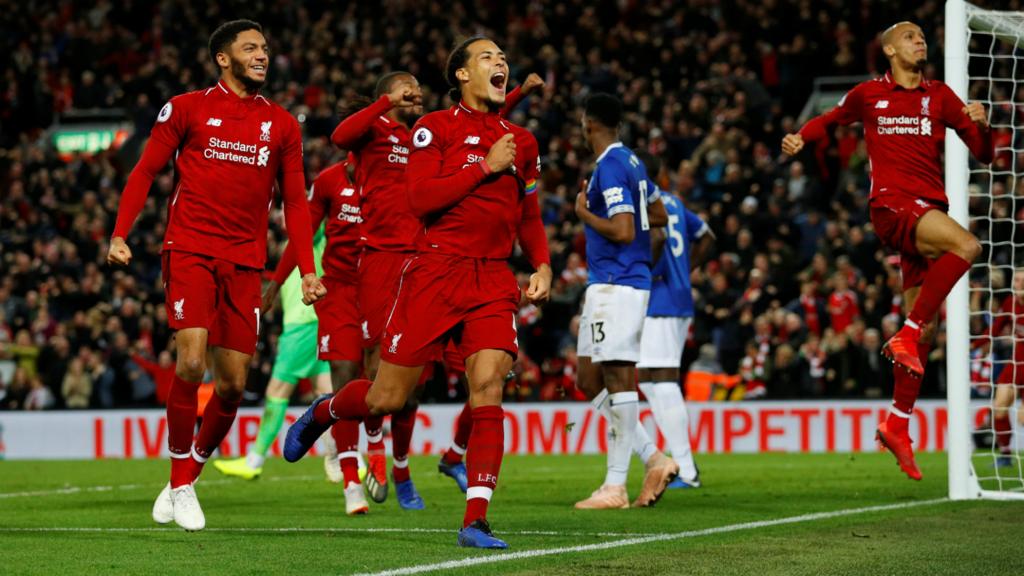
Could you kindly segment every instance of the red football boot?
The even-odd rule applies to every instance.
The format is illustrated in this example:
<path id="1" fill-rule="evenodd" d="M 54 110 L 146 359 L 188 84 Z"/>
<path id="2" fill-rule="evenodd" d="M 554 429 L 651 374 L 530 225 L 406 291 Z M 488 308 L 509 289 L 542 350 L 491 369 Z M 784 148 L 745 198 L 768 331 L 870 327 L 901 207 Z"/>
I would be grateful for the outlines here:
<path id="1" fill-rule="evenodd" d="M 905 326 L 898 331 L 889 341 L 884 344 L 881 351 L 883 355 L 895 364 L 903 368 L 915 378 L 919 379 L 923 377 L 924 368 L 919 357 L 918 346 L 919 335 L 913 330 Z"/>
<path id="2" fill-rule="evenodd" d="M 915 461 L 912 446 L 912 442 L 905 426 L 900 427 L 901 431 L 894 429 L 898 427 L 891 427 L 889 421 L 879 424 L 876 433 L 876 440 L 896 457 L 899 467 L 911 480 L 922 480 L 922 475 Z"/>

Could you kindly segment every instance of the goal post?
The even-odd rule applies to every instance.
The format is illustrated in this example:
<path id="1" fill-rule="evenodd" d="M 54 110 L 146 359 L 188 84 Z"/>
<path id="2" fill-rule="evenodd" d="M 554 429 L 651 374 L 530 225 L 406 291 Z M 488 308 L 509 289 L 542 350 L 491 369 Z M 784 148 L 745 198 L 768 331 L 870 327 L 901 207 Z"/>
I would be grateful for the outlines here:
<path id="1" fill-rule="evenodd" d="M 1004 349 L 980 382 L 971 382 L 972 326 L 989 325 L 994 299 L 1003 299 L 1014 269 L 1024 265 L 1024 235 L 1016 237 L 1011 230 L 1009 243 L 993 231 L 995 223 L 1015 229 L 1017 213 L 1012 207 L 1008 216 L 998 210 L 1000 201 L 1013 206 L 1015 192 L 1023 191 L 1024 166 L 1018 166 L 1024 152 L 1024 104 L 1024 82 L 1016 79 L 1024 79 L 1024 12 L 1003 12 L 982 9 L 962 0 L 947 0 L 945 8 L 945 82 L 963 101 L 979 100 L 988 108 L 991 129 L 1010 132 L 1009 144 L 997 144 L 996 154 L 1010 154 L 1009 167 L 972 166 L 967 148 L 953 130 L 947 130 L 945 145 L 945 184 L 950 203 L 949 213 L 957 222 L 978 234 L 985 250 L 968 275 L 959 281 L 949 295 L 946 308 L 948 431 L 948 474 L 950 499 L 1024 499 L 1024 472 L 1019 454 L 1013 453 L 1009 466 L 1001 466 L 996 446 L 979 447 L 975 453 L 974 437 L 978 404 L 972 404 L 971 389 L 975 383 L 994 393 L 997 368 L 1006 366 L 1006 360 L 1024 362 L 1024 358 L 1014 358 L 1016 345 L 1010 341 L 1008 359 Z M 1017 421 L 1016 399 L 1010 413 L 1012 422 Z M 1002 186 L 1003 194 L 993 198 L 995 186 Z M 992 409 L 991 399 L 976 400 Z M 996 438 L 990 423 L 986 438 Z M 974 280 L 979 286 L 972 289 L 969 280 Z"/>

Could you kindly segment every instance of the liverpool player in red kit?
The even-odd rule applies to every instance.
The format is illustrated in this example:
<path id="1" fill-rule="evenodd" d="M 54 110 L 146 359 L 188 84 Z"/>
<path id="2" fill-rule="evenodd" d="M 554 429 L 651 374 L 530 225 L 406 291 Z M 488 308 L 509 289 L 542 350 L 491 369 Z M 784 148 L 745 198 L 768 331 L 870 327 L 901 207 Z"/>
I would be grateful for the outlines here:
<path id="1" fill-rule="evenodd" d="M 309 207 L 312 230 L 317 229 L 326 217 L 325 235 L 328 241 L 322 259 L 324 285 L 328 293 L 315 304 L 318 319 L 317 358 L 330 363 L 332 384 L 335 393 L 360 374 L 363 354 L 362 332 L 358 309 L 352 304 L 357 301 L 358 265 L 362 251 L 362 222 L 360 190 L 350 181 L 348 174 L 349 161 L 344 161 L 329 167 L 319 174 L 311 186 Z M 357 458 L 359 437 L 359 422 L 339 421 L 330 431 L 337 447 L 339 460 L 332 465 L 341 467 L 347 515 L 367 514 L 368 506 L 359 478 Z M 290 243 L 285 250 L 264 296 L 264 307 L 276 300 L 277 292 L 296 266 L 296 252 Z"/>
<path id="2" fill-rule="evenodd" d="M 308 209 L 305 200 L 301 136 L 297 122 L 283 109 L 257 93 L 265 81 L 269 57 L 260 25 L 242 19 L 221 25 L 210 37 L 210 53 L 222 76 L 214 87 L 174 97 L 161 110 L 141 158 L 130 175 L 122 197 L 107 261 L 126 266 L 132 258 L 125 239 L 143 206 L 155 175 L 175 156 L 176 185 L 168 210 L 168 223 L 163 248 L 163 277 L 170 326 L 176 330 L 177 372 L 167 401 L 168 447 L 171 454 L 171 480 L 154 503 L 153 519 L 161 523 L 175 522 L 187 530 L 201 530 L 206 523 L 193 486 L 207 458 L 219 446 L 234 420 L 258 337 L 260 318 L 260 274 L 265 262 L 268 219 L 275 182 L 279 182 L 291 238 L 303 277 L 303 293 L 308 304 L 320 298 L 326 291 L 315 275 Z M 197 390 L 205 371 L 207 347 L 212 347 L 217 389 L 204 410 L 201 428 L 193 443 L 197 406 Z"/>
<path id="3" fill-rule="evenodd" d="M 410 208 L 405 191 L 405 170 L 411 145 L 410 127 L 423 113 L 421 89 L 415 77 L 408 73 L 399 71 L 386 74 L 378 80 L 375 91 L 376 101 L 345 118 L 332 133 L 332 143 L 349 151 L 353 159 L 355 184 L 362 194 L 362 203 L 364 250 L 359 260 L 358 287 L 358 311 L 362 319 L 362 339 L 368 352 L 365 367 L 368 378 L 375 378 L 379 360 L 379 340 L 396 292 L 403 264 L 413 254 L 415 237 L 421 224 Z M 391 416 L 393 447 L 394 477 L 401 507 L 405 509 L 422 509 L 424 505 L 411 479 L 408 467 L 408 453 L 418 405 L 414 395 L 405 407 Z M 388 493 L 381 418 L 374 418 L 365 422 L 368 440 L 367 490 L 376 502 L 384 502 Z M 346 484 L 359 483 L 355 451 L 340 457 Z"/>
<path id="4" fill-rule="evenodd" d="M 423 224 L 416 240 L 417 255 L 404 265 L 399 291 L 383 335 L 380 367 L 375 382 L 356 380 L 332 398 L 320 398 L 289 430 L 284 449 L 286 460 L 297 461 L 325 429 L 338 419 L 358 420 L 402 409 L 427 362 L 439 356 L 446 343 L 453 340 L 466 360 L 473 420 L 467 463 L 469 482 L 466 511 L 458 540 L 461 546 L 504 549 L 507 545 L 492 535 L 485 514 L 498 478 L 503 449 L 503 412 L 501 406 L 503 380 L 518 350 L 515 317 L 519 300 L 519 287 L 507 264 L 516 235 L 537 271 L 532 276 L 526 297 L 539 303 L 548 299 L 551 279 L 547 244 L 535 191 L 538 172 L 538 145 L 531 134 L 501 118 L 498 113 L 504 104 L 508 70 L 504 54 L 490 39 L 473 37 L 457 46 L 448 58 L 447 78 L 459 103 L 448 110 L 428 114 L 415 126 L 406 178 L 409 204 Z"/>
<path id="5" fill-rule="evenodd" d="M 808 122 L 797 134 L 786 135 L 781 146 L 786 154 L 795 155 L 802 149 L 805 141 L 823 140 L 830 125 L 862 121 L 872 169 L 870 216 L 876 232 L 884 244 L 900 253 L 907 318 L 901 330 L 883 347 L 883 353 L 894 363 L 895 385 L 893 405 L 887 419 L 878 427 L 878 440 L 895 455 L 901 469 L 912 479 L 920 480 L 907 429 L 924 370 L 923 359 L 927 357 L 935 328 L 934 319 L 945 297 L 982 250 L 974 236 L 947 215 L 948 201 L 943 186 L 941 163 L 946 127 L 955 129 L 978 161 L 989 164 L 995 155 L 985 109 L 979 102 L 966 105 L 943 83 L 922 77 L 927 48 L 922 30 L 911 22 L 901 22 L 884 31 L 880 42 L 892 68 L 884 76 L 855 86 L 833 110 Z"/>

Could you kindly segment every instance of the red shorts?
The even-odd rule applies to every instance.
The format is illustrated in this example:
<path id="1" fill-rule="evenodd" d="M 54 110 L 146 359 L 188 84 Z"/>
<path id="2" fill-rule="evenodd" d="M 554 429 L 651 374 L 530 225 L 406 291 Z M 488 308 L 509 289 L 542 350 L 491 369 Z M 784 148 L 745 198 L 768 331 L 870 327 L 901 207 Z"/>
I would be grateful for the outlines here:
<path id="1" fill-rule="evenodd" d="M 363 337 L 357 305 L 357 283 L 331 277 L 323 277 L 322 282 L 327 290 L 327 296 L 314 304 L 318 319 L 318 358 L 325 361 L 336 360 L 361 362 L 363 353 Z"/>
<path id="2" fill-rule="evenodd" d="M 876 234 L 884 245 L 900 253 L 903 290 L 921 285 L 932 261 L 918 253 L 915 240 L 915 229 L 918 221 L 927 211 L 935 210 L 948 211 L 948 206 L 902 194 L 888 194 L 872 198 L 870 204 L 870 218 Z"/>
<path id="3" fill-rule="evenodd" d="M 394 305 L 398 284 L 406 261 L 414 255 L 409 253 L 380 251 L 366 249 L 359 260 L 358 304 L 362 320 L 366 323 L 364 335 L 364 346 L 370 348 L 378 345 L 389 315 Z"/>
<path id="4" fill-rule="evenodd" d="M 240 266 L 222 259 L 186 252 L 165 250 L 162 255 L 166 310 L 170 327 L 175 330 L 204 327 L 208 332 L 208 344 L 252 355 L 256 348 L 260 325 L 261 287 L 261 272 L 257 269 Z"/>
<path id="5" fill-rule="evenodd" d="M 506 262 L 444 255 L 417 255 L 407 263 L 400 282 L 394 309 L 385 328 L 381 346 L 381 359 L 401 366 L 422 366 L 441 357 L 447 343 L 453 341 L 463 359 L 483 349 L 504 350 L 514 357 L 518 354 L 516 315 L 520 298 L 520 288 Z"/>
<path id="6" fill-rule="evenodd" d="M 442 359 L 449 372 L 466 372 L 465 362 L 465 358 L 461 353 L 459 348 L 453 341 L 449 341 L 448 345 L 444 349 Z"/>
<path id="7" fill-rule="evenodd" d="M 1024 388 L 1024 362 L 1020 361 L 1009 361 L 1004 366 L 998 377 L 997 385 L 1013 385 L 1019 389 Z"/>

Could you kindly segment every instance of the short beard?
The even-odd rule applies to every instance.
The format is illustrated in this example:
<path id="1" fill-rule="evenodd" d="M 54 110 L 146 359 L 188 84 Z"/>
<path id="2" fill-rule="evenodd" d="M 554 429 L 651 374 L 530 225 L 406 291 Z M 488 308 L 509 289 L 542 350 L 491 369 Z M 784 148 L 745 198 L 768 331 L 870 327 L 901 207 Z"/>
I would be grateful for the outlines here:
<path id="1" fill-rule="evenodd" d="M 398 116 L 399 121 L 409 126 L 412 126 L 419 119 L 421 115 L 415 111 L 415 107 L 405 108 L 399 109 Z"/>
<path id="2" fill-rule="evenodd" d="M 915 62 L 914 67 L 915 71 L 919 72 L 923 72 L 927 64 L 927 59 L 921 59 Z"/>
<path id="3" fill-rule="evenodd" d="M 261 89 L 265 82 L 263 81 L 255 80 L 247 76 L 246 67 L 240 61 L 230 58 L 230 69 L 234 77 L 240 82 L 241 82 L 247 93 L 254 93 Z"/>

